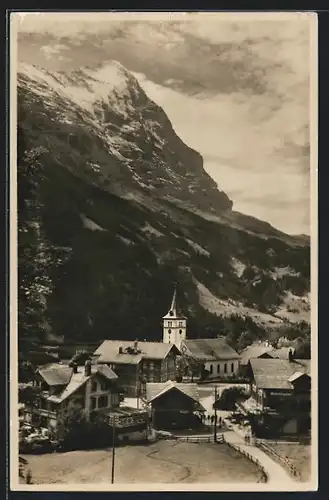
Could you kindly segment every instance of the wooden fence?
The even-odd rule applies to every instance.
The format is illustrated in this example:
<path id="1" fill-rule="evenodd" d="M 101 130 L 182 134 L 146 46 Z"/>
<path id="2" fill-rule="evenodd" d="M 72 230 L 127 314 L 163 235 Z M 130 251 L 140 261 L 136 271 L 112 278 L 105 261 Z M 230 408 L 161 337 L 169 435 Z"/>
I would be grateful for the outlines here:
<path id="1" fill-rule="evenodd" d="M 259 440 L 256 440 L 256 445 L 262 449 L 266 453 L 273 457 L 276 461 L 280 463 L 288 470 L 291 475 L 297 479 L 300 479 L 300 474 L 299 472 L 293 464 L 287 458 L 282 456 L 277 453 L 269 446 L 263 441 Z"/>
<path id="2" fill-rule="evenodd" d="M 248 453 L 245 449 L 241 448 L 238 444 L 234 443 L 230 443 L 229 441 L 225 440 L 224 436 L 222 436 L 224 442 L 231 448 L 237 451 L 244 456 L 258 467 L 262 473 L 262 477 L 257 481 L 260 483 L 267 483 L 268 481 L 268 476 L 265 469 L 262 465 L 255 457 Z"/>
<path id="3" fill-rule="evenodd" d="M 167 435 L 159 435 L 158 434 L 157 439 L 164 440 L 174 440 L 183 442 L 198 443 L 214 443 L 214 436 L 212 435 L 187 436 Z M 216 443 L 222 443 L 224 442 L 224 438 L 222 434 L 218 434 L 220 435 L 217 435 Z"/>

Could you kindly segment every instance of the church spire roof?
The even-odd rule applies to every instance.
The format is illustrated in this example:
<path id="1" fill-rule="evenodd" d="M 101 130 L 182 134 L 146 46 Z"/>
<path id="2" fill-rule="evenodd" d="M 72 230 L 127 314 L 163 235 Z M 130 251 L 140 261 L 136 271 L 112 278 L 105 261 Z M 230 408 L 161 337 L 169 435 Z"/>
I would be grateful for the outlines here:
<path id="1" fill-rule="evenodd" d="M 174 291 L 170 308 L 170 311 L 168 312 L 172 312 L 172 315 L 175 316 L 177 315 L 177 285 L 175 285 Z"/>
<path id="2" fill-rule="evenodd" d="M 175 283 L 174 291 L 170 308 L 168 312 L 164 317 L 165 318 L 179 318 L 186 319 L 184 315 L 181 312 L 178 306 L 177 301 L 177 283 Z"/>

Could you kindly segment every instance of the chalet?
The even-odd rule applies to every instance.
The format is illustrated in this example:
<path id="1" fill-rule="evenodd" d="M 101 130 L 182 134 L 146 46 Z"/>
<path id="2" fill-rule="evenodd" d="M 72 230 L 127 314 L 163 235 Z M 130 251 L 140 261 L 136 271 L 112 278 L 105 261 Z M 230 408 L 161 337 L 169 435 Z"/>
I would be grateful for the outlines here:
<path id="1" fill-rule="evenodd" d="M 206 370 L 208 371 L 210 378 L 223 377 L 231 377 L 237 375 L 239 371 L 240 357 L 238 353 L 232 348 L 229 345 L 224 337 L 218 337 L 220 338 L 208 339 L 186 339 L 181 342 L 180 350 L 183 355 L 189 356 L 201 362 Z"/>
<path id="2" fill-rule="evenodd" d="M 151 418 L 153 427 L 159 429 L 194 429 L 202 427 L 202 421 L 201 417 L 205 410 L 199 401 L 199 397 L 197 384 L 193 383 L 180 383 L 169 381 L 163 383 L 146 383 L 146 403 L 151 414 Z"/>
<path id="3" fill-rule="evenodd" d="M 278 359 L 263 359 L 250 359 L 248 366 L 250 385 L 250 396 L 247 400 L 238 403 L 240 410 L 245 414 L 249 416 L 253 427 L 256 434 L 268 437 L 287 435 L 306 435 L 310 432 L 311 418 L 311 380 L 309 370 L 310 360 Z"/>
<path id="4" fill-rule="evenodd" d="M 40 388 L 40 394 L 34 405 L 26 405 L 25 410 L 25 421 L 34 425 L 48 428 L 52 432 L 58 431 L 58 421 L 70 402 L 74 402 L 79 405 L 84 409 L 87 419 L 89 419 L 91 412 L 101 410 L 105 408 L 114 408 L 119 406 L 120 402 L 120 390 L 118 384 L 118 377 L 107 365 L 96 365 L 91 363 L 91 361 L 86 361 L 85 366 L 79 367 L 76 364 L 71 367 L 63 364 L 53 364 L 46 367 L 38 369 L 36 373 L 35 382 Z"/>
<path id="5" fill-rule="evenodd" d="M 176 357 L 180 352 L 174 344 L 157 342 L 137 341 L 133 342 L 127 341 L 105 340 L 96 350 L 94 354 L 97 358 L 98 364 L 106 364 L 117 373 L 120 380 L 120 385 L 125 392 L 125 396 L 134 398 L 139 396 L 145 392 L 145 382 L 164 382 L 168 380 L 175 380 L 176 372 Z"/>

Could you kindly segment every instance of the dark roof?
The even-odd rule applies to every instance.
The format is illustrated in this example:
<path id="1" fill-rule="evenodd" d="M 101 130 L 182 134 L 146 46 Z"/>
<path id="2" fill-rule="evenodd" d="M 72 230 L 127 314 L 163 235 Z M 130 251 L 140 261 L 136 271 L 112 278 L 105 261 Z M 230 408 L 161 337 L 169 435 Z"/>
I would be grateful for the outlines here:
<path id="1" fill-rule="evenodd" d="M 266 359 L 256 358 L 250 360 L 250 363 L 257 388 L 270 389 L 284 389 L 291 390 L 293 386 L 289 379 L 298 372 L 304 373 L 308 373 L 308 366 L 305 364 L 298 361 L 289 362 L 289 360 L 281 359 Z"/>
<path id="2" fill-rule="evenodd" d="M 206 361 L 227 360 L 240 358 L 239 354 L 232 348 L 229 345 L 224 337 L 213 339 L 196 339 L 186 340 L 182 341 L 181 349 L 184 350 L 184 344 L 192 356 L 198 359 Z"/>
<path id="3" fill-rule="evenodd" d="M 127 352 L 127 348 L 133 348 L 135 342 L 131 341 L 104 340 L 100 346 L 96 350 L 94 354 L 98 356 L 98 362 L 102 363 L 137 364 L 143 359 L 165 359 L 166 357 L 172 349 L 178 349 L 172 344 L 157 342 L 139 341 L 137 347 L 137 353 L 135 354 Z M 121 346 L 124 352 L 122 354 L 118 351 Z"/>
<path id="4" fill-rule="evenodd" d="M 63 386 L 68 384 L 71 378 L 73 372 L 72 368 L 66 365 L 53 364 L 45 368 L 39 368 L 37 371 L 44 380 L 49 386 Z"/>

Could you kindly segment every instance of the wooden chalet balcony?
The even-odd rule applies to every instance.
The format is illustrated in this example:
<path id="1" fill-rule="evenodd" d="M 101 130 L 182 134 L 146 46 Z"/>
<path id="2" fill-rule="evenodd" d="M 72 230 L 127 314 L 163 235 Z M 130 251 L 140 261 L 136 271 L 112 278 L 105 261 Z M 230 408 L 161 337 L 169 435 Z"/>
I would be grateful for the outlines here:
<path id="1" fill-rule="evenodd" d="M 32 407 L 34 408 L 31 408 L 33 414 L 37 414 L 37 415 L 46 417 L 51 418 L 57 418 L 57 412 L 55 411 L 50 410 L 42 408 Z"/>

